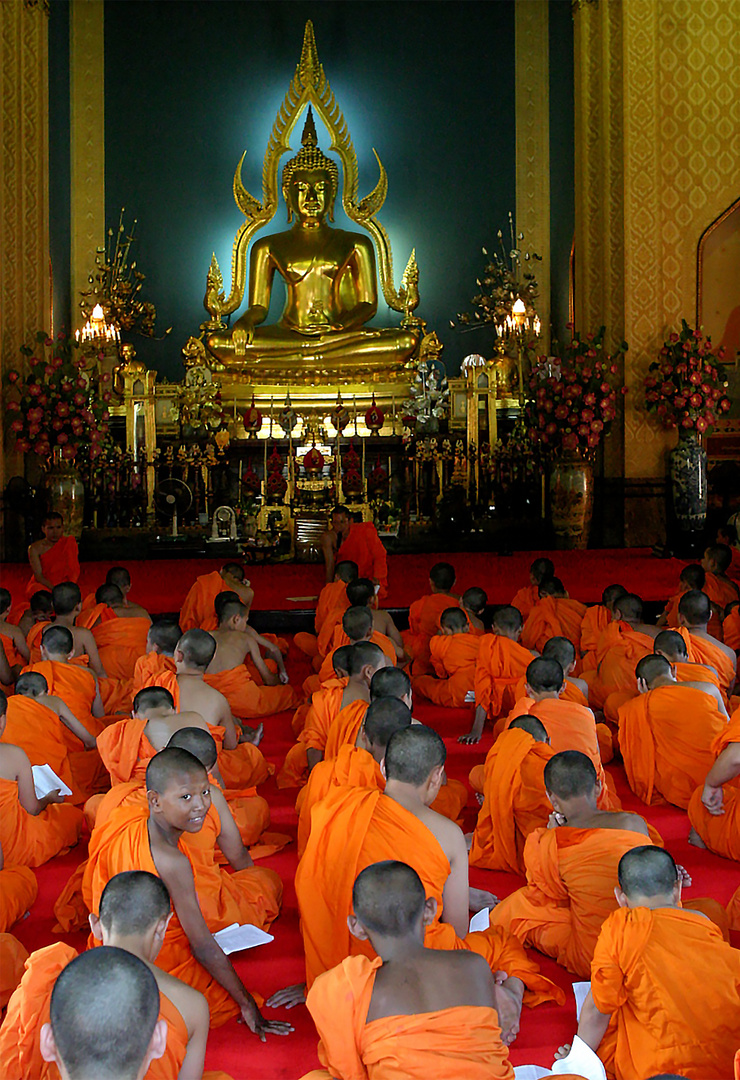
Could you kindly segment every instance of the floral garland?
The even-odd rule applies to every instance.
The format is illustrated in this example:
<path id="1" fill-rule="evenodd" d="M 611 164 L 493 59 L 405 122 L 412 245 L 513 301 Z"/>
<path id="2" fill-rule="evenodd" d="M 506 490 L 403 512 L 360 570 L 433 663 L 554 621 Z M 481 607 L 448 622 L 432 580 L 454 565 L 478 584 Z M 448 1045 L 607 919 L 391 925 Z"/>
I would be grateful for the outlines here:
<path id="1" fill-rule="evenodd" d="M 699 330 L 693 330 L 683 319 L 681 333 L 671 332 L 660 351 L 660 359 L 651 363 L 644 381 L 645 409 L 651 413 L 656 413 L 663 427 L 690 430 L 703 434 L 716 425 L 720 414 L 729 411 L 731 404 L 726 394 L 727 383 L 723 365 L 724 347 L 714 351 L 710 339 Z"/>

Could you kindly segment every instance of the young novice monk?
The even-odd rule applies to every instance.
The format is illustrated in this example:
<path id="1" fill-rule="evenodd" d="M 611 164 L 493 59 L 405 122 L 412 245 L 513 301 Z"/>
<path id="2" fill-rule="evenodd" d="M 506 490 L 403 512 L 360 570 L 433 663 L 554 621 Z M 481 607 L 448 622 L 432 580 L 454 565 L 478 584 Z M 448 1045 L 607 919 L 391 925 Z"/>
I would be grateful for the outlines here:
<path id="1" fill-rule="evenodd" d="M 373 620 L 373 629 L 388 638 L 394 644 L 397 663 L 406 663 L 407 659 L 404 649 L 402 638 L 389 612 L 378 608 L 377 596 L 372 581 L 367 578 L 358 578 L 354 581 L 349 583 L 346 588 L 346 594 L 350 606 L 366 606 L 370 609 Z"/>
<path id="2" fill-rule="evenodd" d="M 333 677 L 332 652 L 339 647 L 367 640 L 379 646 L 392 664 L 396 665 L 397 659 L 396 645 L 385 635 L 374 629 L 373 614 L 367 605 L 349 607 L 342 616 L 341 625 L 336 628 L 330 649 L 321 666 L 317 676 L 309 677 L 303 684 L 306 693 L 313 693 L 322 684 Z"/>
<path id="3" fill-rule="evenodd" d="M 54 625 L 67 628 L 73 637 L 72 656 L 83 664 L 87 664 L 97 678 L 104 678 L 107 673 L 100 659 L 95 638 L 89 629 L 75 626 L 75 620 L 82 610 L 79 586 L 72 582 L 65 582 L 54 587 L 52 591 L 52 601 L 54 609 Z M 40 638 L 47 626 L 42 622 L 38 622 L 32 628 L 27 637 L 31 663 L 36 663 L 40 656 Z"/>
<path id="4" fill-rule="evenodd" d="M 0 744 L 0 843 L 9 865 L 37 867 L 76 844 L 79 838 L 83 822 L 82 812 L 74 806 L 66 803 L 58 789 L 49 793 L 41 799 L 37 798 L 30 761 L 24 750 L 3 740 Z M 7 698 L 0 690 L 0 741 L 6 728 Z"/>
<path id="5" fill-rule="evenodd" d="M 679 601 L 679 626 L 687 630 L 691 639 L 691 658 L 696 662 L 707 664 L 715 668 L 718 674 L 721 688 L 728 699 L 733 693 L 736 678 L 737 660 L 734 650 L 711 634 L 708 627 L 711 613 L 711 605 L 706 593 L 691 589 Z"/>
<path id="6" fill-rule="evenodd" d="M 596 806 L 602 788 L 591 760 L 577 750 L 556 753 L 544 766 L 544 783 L 553 811 L 548 825 L 534 830 L 527 839 L 524 849 L 524 861 L 528 884 L 499 903 L 491 912 L 491 922 L 514 934 L 523 944 L 535 947 L 581 977 L 587 977 L 601 925 L 609 912 L 616 909 L 614 890 L 619 859 L 626 850 L 644 844 L 649 834 L 644 819 L 632 813 L 600 811 Z"/>
<path id="7" fill-rule="evenodd" d="M 678 605 L 683 595 L 690 590 L 704 590 L 706 575 L 701 563 L 691 563 L 684 567 L 680 574 L 677 592 L 670 597 L 665 606 L 664 610 L 657 621 L 657 626 L 675 628 L 679 625 L 678 616 Z"/>
<path id="8" fill-rule="evenodd" d="M 92 835 L 82 891 L 89 910 L 96 914 L 105 883 L 122 870 L 145 870 L 158 875 L 169 889 L 175 913 L 167 928 L 158 962 L 162 969 L 176 975 L 206 995 L 211 1009 L 211 1022 L 215 1027 L 236 1014 L 262 1039 L 267 1032 L 285 1034 L 291 1029 L 287 1024 L 265 1021 L 212 934 L 235 921 L 268 927 L 278 914 L 282 889 L 279 878 L 273 871 L 248 865 L 233 874 L 222 873 L 201 847 L 197 858 L 183 842 L 183 834 L 197 834 L 207 827 L 214 836 L 219 824 L 212 811 L 207 773 L 201 763 L 186 751 L 168 747 L 153 758 L 147 769 L 148 808 L 120 806 Z"/>
<path id="9" fill-rule="evenodd" d="M 21 668 L 29 661 L 29 650 L 24 636 L 19 627 L 6 621 L 11 609 L 12 600 L 10 592 L 6 589 L 0 587 L 0 644 L 3 648 L 14 680 L 20 673 Z"/>
<path id="10" fill-rule="evenodd" d="M 588 684 L 585 680 L 574 677 L 573 673 L 576 667 L 576 648 L 568 638 L 560 636 L 549 639 L 543 646 L 541 654 L 543 659 L 551 659 L 557 661 L 562 667 L 565 678 L 561 700 L 573 702 L 584 707 L 588 707 Z M 519 682 L 514 690 L 517 701 L 525 695 L 526 674 Z"/>
<path id="11" fill-rule="evenodd" d="M 522 615 L 516 607 L 510 606 L 496 609 L 492 624 L 493 633 L 485 635 L 481 640 L 475 676 L 475 698 L 476 706 L 471 731 L 457 740 L 463 743 L 476 743 L 480 741 L 487 718 L 495 719 L 511 710 L 515 700 L 514 693 L 515 686 L 525 673 L 532 658 L 532 653 L 519 644 L 522 627 Z"/>
<path id="12" fill-rule="evenodd" d="M 553 637 L 566 637 L 576 647 L 580 644 L 582 622 L 587 610 L 585 605 L 570 598 L 559 578 L 553 577 L 543 579 L 539 586 L 539 598 L 528 615 L 522 630 L 521 641 L 525 647 L 541 652 L 546 642 Z"/>
<path id="13" fill-rule="evenodd" d="M 28 555 L 33 575 L 26 588 L 26 595 L 30 598 L 38 589 L 52 590 L 54 586 L 66 581 L 78 582 L 80 572 L 77 543 L 73 537 L 63 535 L 63 516 L 56 512 L 49 512 L 42 523 L 43 538 L 32 543 L 28 549 Z"/>
<path id="14" fill-rule="evenodd" d="M 474 693 L 476 667 L 483 638 L 470 631 L 470 626 L 466 612 L 459 607 L 451 607 L 444 610 L 440 618 L 440 627 L 436 636 L 431 639 L 429 644 L 431 660 L 436 674 L 416 676 L 413 680 L 414 689 L 436 704 L 450 708 L 462 708 Z"/>
<path id="15" fill-rule="evenodd" d="M 314 622 L 315 634 L 300 632 L 294 635 L 294 641 L 297 647 L 312 659 L 318 655 L 325 656 L 335 628 L 341 620 L 341 616 L 350 605 L 346 590 L 347 585 L 359 578 L 357 564 L 350 560 L 344 560 L 337 563 L 334 572 L 334 580 L 323 587 L 319 595 Z"/>
<path id="16" fill-rule="evenodd" d="M 28 608 L 24 612 L 18 622 L 19 628 L 27 639 L 31 629 L 37 622 L 51 622 L 54 617 L 52 595 L 51 591 L 41 589 L 33 594 L 28 602 Z"/>
<path id="17" fill-rule="evenodd" d="M 323 758 L 329 760 L 335 758 L 343 745 L 354 744 L 369 704 L 372 698 L 371 687 L 375 674 L 386 667 L 387 659 L 382 650 L 372 642 L 361 642 L 352 647 L 348 663 L 349 678 L 342 695 L 340 709 L 329 728 Z M 307 754 L 310 771 L 320 758 L 316 751 L 310 749 Z"/>
<path id="18" fill-rule="evenodd" d="M 319 1033 L 319 1058 L 329 1071 L 315 1071 L 303 1079 L 329 1077 L 346 1080 L 363 1075 L 370 1076 L 464 1077 L 468 1080 L 514 1080 L 506 1046 L 516 1035 L 515 1025 L 507 1026 L 507 1001 L 483 959 L 467 951 L 447 952 L 424 947 L 425 930 L 436 915 L 436 900 L 427 898 L 420 876 L 404 862 L 386 860 L 365 868 L 354 883 L 349 928 L 356 940 L 369 942 L 378 959 L 352 956 L 316 980 L 306 1001 Z"/>
<path id="19" fill-rule="evenodd" d="M 593 708 L 604 708 L 609 695 L 613 693 L 632 692 L 634 687 L 634 667 L 642 657 L 652 653 L 654 639 L 660 631 L 657 627 L 643 622 L 643 606 L 641 598 L 635 594 L 624 594 L 613 603 L 613 619 L 606 631 L 601 636 L 596 650 L 597 672 L 583 672 L 589 686 L 589 699 Z"/>
<path id="20" fill-rule="evenodd" d="M 685 629 L 679 631 L 669 629 L 661 632 L 654 640 L 654 652 L 665 657 L 675 668 L 675 674 L 678 681 L 695 685 L 699 684 L 702 689 L 707 683 L 716 688 L 721 693 L 719 677 L 715 668 L 709 665 L 690 661 L 689 647 L 693 648 L 690 636 Z"/>
<path id="21" fill-rule="evenodd" d="M 334 676 L 323 683 L 314 691 L 306 708 L 302 727 L 298 730 L 297 741 L 289 750 L 276 779 L 278 788 L 303 786 L 308 778 L 308 751 L 312 749 L 318 753 L 313 764 L 322 759 L 330 726 L 341 708 L 342 697 L 349 678 L 349 660 L 354 645 L 346 645 L 333 651 L 332 660 Z M 300 706 L 294 717 L 293 725 L 296 730 L 296 719 L 304 707 Z"/>
<path id="22" fill-rule="evenodd" d="M 581 627 L 580 652 L 582 659 L 582 670 L 589 670 L 597 667 L 596 652 L 600 637 L 607 629 L 612 619 L 614 602 L 621 597 L 627 595 L 627 591 L 622 585 L 613 584 L 606 587 L 603 592 L 601 604 L 588 607 L 582 621 Z"/>
<path id="23" fill-rule="evenodd" d="M 673 1074 L 701 1078 L 732 1077 L 734 1055 L 740 1043 L 740 1011 L 737 1006 L 740 989 L 740 953 L 727 944 L 716 926 L 701 914 L 681 908 L 681 873 L 668 852 L 656 847 L 636 847 L 626 853 L 619 862 L 616 898 L 619 905 L 602 926 L 591 967 L 591 989 L 582 1007 L 577 1035 L 600 1056 L 609 1074 L 620 1080 Z M 564 1056 L 570 1048 L 564 1047 L 558 1056 Z"/>
<path id="24" fill-rule="evenodd" d="M 481 587 L 471 587 L 464 592 L 461 598 L 460 605 L 468 620 L 471 633 L 481 637 L 486 631 L 483 619 L 488 600 L 486 592 Z"/>
<path id="25" fill-rule="evenodd" d="M 174 650 L 183 635 L 179 624 L 171 619 L 158 619 L 150 626 L 147 636 L 145 655 L 138 658 L 135 666 L 132 689 L 132 698 L 147 684 L 153 685 L 150 680 L 161 674 L 175 672 Z"/>
<path id="26" fill-rule="evenodd" d="M 517 592 L 511 602 L 511 606 L 516 608 L 520 611 L 523 620 L 526 619 L 539 599 L 539 585 L 545 578 L 552 578 L 555 574 L 554 563 L 548 558 L 537 558 L 531 565 L 529 575 L 530 584 L 524 587 Z"/>
<path id="27" fill-rule="evenodd" d="M 698 847 L 707 847 L 716 854 L 740 862 L 740 710 L 735 712 L 731 721 L 713 741 L 711 749 L 716 758 L 705 778 L 703 786 L 697 787 L 690 799 L 688 811 L 691 828 L 688 841 Z"/>
<path id="28" fill-rule="evenodd" d="M 150 1080 L 201 1080 L 209 1025 L 208 1005 L 203 995 L 155 965 L 171 915 L 170 896 L 161 878 L 145 871 L 128 871 L 111 877 L 101 896 L 99 916 L 89 916 L 93 936 L 106 948 L 122 949 L 140 959 L 154 975 L 159 991 L 159 1013 L 168 1025 L 166 1049 L 162 1058 L 153 1062 L 146 1076 Z M 32 1076 L 38 1080 L 50 1080 L 57 1072 L 41 1058 L 40 1031 L 49 1020 L 51 994 L 57 977 L 78 954 L 66 943 L 58 942 L 31 954 L 19 989 L 13 996 L 0 1033 L 0 1061 L 9 1076 Z"/>
<path id="29" fill-rule="evenodd" d="M 149 613 L 140 605 L 130 600 L 129 595 L 132 585 L 131 577 L 129 571 L 123 567 L 114 567 L 108 570 L 105 583 L 114 585 L 120 589 L 123 597 L 123 601 L 118 611 L 119 617 L 138 618 L 150 618 Z"/>
<path id="30" fill-rule="evenodd" d="M 726 544 L 718 543 L 708 546 L 705 550 L 701 565 L 705 569 L 706 578 L 703 590 L 707 593 L 712 604 L 717 610 L 721 618 L 728 603 L 740 600 L 740 594 L 737 583 L 730 578 L 727 573 L 732 563 L 732 551 Z"/>
<path id="31" fill-rule="evenodd" d="M 454 568 L 448 563 L 437 563 L 431 569 L 429 579 L 430 593 L 411 604 L 409 611 L 409 630 L 402 634 L 404 646 L 408 654 L 412 659 L 412 675 L 428 674 L 432 668 L 428 642 L 438 633 L 440 615 L 450 606 L 459 604 L 459 597 L 452 592 L 456 577 Z"/>
<path id="32" fill-rule="evenodd" d="M 215 571 L 207 575 L 201 575 L 191 588 L 182 606 L 179 622 L 184 631 L 196 628 L 210 631 L 217 628 L 217 621 L 214 606 L 214 602 L 219 593 L 226 590 L 236 592 L 249 611 L 254 598 L 254 593 L 245 577 L 243 567 L 237 563 L 226 563 L 220 571 Z"/>

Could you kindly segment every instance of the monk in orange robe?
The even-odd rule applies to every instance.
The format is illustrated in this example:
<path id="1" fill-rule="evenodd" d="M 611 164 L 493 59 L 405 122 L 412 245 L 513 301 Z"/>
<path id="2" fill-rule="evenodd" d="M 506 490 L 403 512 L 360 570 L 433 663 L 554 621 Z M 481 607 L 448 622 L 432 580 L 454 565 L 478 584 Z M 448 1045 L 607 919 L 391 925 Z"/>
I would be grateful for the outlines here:
<path id="1" fill-rule="evenodd" d="M 619 708 L 619 740 L 628 781 L 633 792 L 647 805 L 665 800 L 686 810 L 694 790 L 702 784 L 714 761 L 712 749 L 715 740 L 726 728 L 726 720 L 709 694 L 677 682 L 664 656 L 652 655 L 640 661 L 636 670 L 640 695 Z"/>
<path id="2" fill-rule="evenodd" d="M 175 672 L 174 650 L 183 634 L 178 623 L 172 619 L 156 619 L 149 628 L 147 636 L 145 654 L 139 657 L 135 664 L 131 690 L 132 700 L 145 685 L 157 685 L 151 679 L 164 672 Z"/>
<path id="3" fill-rule="evenodd" d="M 189 592 L 182 606 L 179 622 L 183 632 L 197 627 L 208 631 L 218 628 L 214 602 L 219 593 L 226 590 L 235 592 L 246 606 L 251 609 L 254 593 L 248 581 L 245 581 L 244 570 L 239 563 L 226 563 L 220 570 L 198 577 Z"/>
<path id="4" fill-rule="evenodd" d="M 614 891 L 619 860 L 625 851 L 645 844 L 649 837 L 648 828 L 643 819 L 633 813 L 600 811 L 596 806 L 601 789 L 594 766 L 587 756 L 577 751 L 565 751 L 554 755 L 544 766 L 544 782 L 553 811 L 552 826 L 540 827 L 530 834 L 523 849 L 527 884 L 500 902 L 491 912 L 491 924 L 501 926 L 527 944 L 552 957 L 574 974 L 587 977 L 601 925 L 609 913 L 617 908 Z"/>
<path id="5" fill-rule="evenodd" d="M 372 522 L 354 522 L 345 506 L 337 506 L 333 511 L 331 517 L 331 527 L 322 535 L 321 542 L 325 565 L 327 583 L 333 581 L 336 561 L 352 561 L 358 566 L 358 577 L 370 578 L 375 585 L 379 586 L 378 599 L 383 600 L 388 594 L 387 553 Z"/>
<path id="6" fill-rule="evenodd" d="M 740 585 L 740 549 L 738 549 L 738 534 L 737 527 L 731 523 L 727 523 L 718 527 L 715 540 L 717 545 L 723 545 L 729 548 L 730 556 L 730 563 L 725 571 L 726 575 L 736 583 Z"/>
<path id="7" fill-rule="evenodd" d="M 627 851 L 619 864 L 618 910 L 611 913 L 601 928 L 591 968 L 591 988 L 581 1012 L 577 1035 L 600 1056 L 609 1075 L 624 1080 L 669 1073 L 695 1077 L 732 1077 L 734 1056 L 740 1041 L 740 1011 L 736 1008 L 740 986 L 740 953 L 724 941 L 716 925 L 698 913 L 681 909 L 681 875 L 669 853 L 654 846 Z"/>
<path id="8" fill-rule="evenodd" d="M 728 700 L 732 695 L 736 678 L 737 658 L 733 649 L 717 639 L 708 632 L 708 626 L 711 607 L 708 596 L 703 592 L 692 590 L 683 595 L 679 604 L 679 624 L 689 632 L 691 638 L 690 649 L 690 659 L 695 662 L 706 664 L 715 668 L 718 674 L 721 688 Z"/>
<path id="9" fill-rule="evenodd" d="M 361 941 L 368 941 L 377 956 L 373 961 L 364 956 L 350 957 L 315 981 L 306 1003 L 320 1035 L 319 1058 L 329 1069 L 325 1076 L 379 1078 L 392 1075 L 438 1080 L 460 1075 L 470 1080 L 514 1080 L 506 1046 L 514 1039 L 518 1026 L 512 1019 L 506 994 L 498 987 L 483 959 L 466 951 L 452 953 L 424 948 L 425 925 L 434 917 L 420 877 L 410 866 L 394 860 L 367 867 L 354 882 L 351 933 Z M 397 964 L 397 955 L 404 955 L 403 964 Z"/>
<path id="10" fill-rule="evenodd" d="M 471 633 L 465 612 L 460 607 L 449 607 L 440 616 L 440 628 L 436 636 L 431 638 L 429 645 L 431 660 L 436 676 L 426 675 L 416 676 L 413 681 L 414 689 L 436 704 L 450 708 L 462 708 L 474 695 L 475 675 L 482 637 Z"/>
<path id="11" fill-rule="evenodd" d="M 324 586 L 319 595 L 314 621 L 315 635 L 300 631 L 294 635 L 294 644 L 311 659 L 319 654 L 319 639 L 325 627 L 327 626 L 330 640 L 334 628 L 341 619 L 343 612 L 350 606 L 346 591 L 347 584 L 357 579 L 359 575 L 357 564 L 349 560 L 344 560 L 336 563 L 333 580 Z"/>
<path id="12" fill-rule="evenodd" d="M 530 567 L 529 576 L 530 584 L 518 590 L 511 602 L 511 606 L 518 609 L 524 622 L 539 599 L 539 585 L 544 579 L 553 577 L 555 573 L 554 563 L 548 558 L 542 557 L 534 560 Z"/>
<path id="13" fill-rule="evenodd" d="M 691 828 L 689 842 L 701 847 L 706 847 L 716 854 L 740 862 L 740 710 L 736 710 L 729 724 L 714 739 L 711 749 L 716 758 L 705 779 L 704 784 L 695 790 L 689 802 L 688 811 Z"/>
<path id="14" fill-rule="evenodd" d="M 92 629 L 101 659 L 109 679 L 130 680 L 133 676 L 137 659 L 147 652 L 147 639 L 151 623 L 149 617 L 120 617 L 115 614 L 115 608 L 110 604 L 115 597 L 111 596 L 107 602 L 108 610 L 113 612 L 115 617 L 101 622 Z M 115 590 L 123 604 L 123 596 L 114 584 L 101 587 L 104 592 L 110 594 Z"/>
<path id="15" fill-rule="evenodd" d="M 483 636 L 486 632 L 484 618 L 488 602 L 488 596 L 484 589 L 478 586 L 472 586 L 463 593 L 460 601 L 460 605 L 465 614 L 468 621 L 470 633 L 476 636 Z"/>
<path id="16" fill-rule="evenodd" d="M 448 563 L 437 563 L 431 569 L 429 578 L 430 592 L 411 604 L 409 611 L 409 629 L 402 634 L 405 650 L 412 659 L 412 675 L 417 676 L 430 673 L 433 667 L 430 654 L 430 641 L 438 634 L 441 616 L 445 610 L 453 606 L 459 606 L 459 598 L 453 591 L 456 576 L 453 566 Z"/>
<path id="17" fill-rule="evenodd" d="M 523 618 L 517 608 L 510 606 L 497 609 L 493 617 L 493 634 L 482 637 L 476 668 L 474 689 L 476 706 L 472 726 L 469 733 L 459 738 L 460 742 L 468 744 L 480 742 L 487 717 L 495 719 L 510 710 L 514 703 L 514 687 L 525 673 L 532 658 L 532 653 L 519 644 Z"/>
<path id="18" fill-rule="evenodd" d="M 544 785 L 544 767 L 555 753 L 549 745 L 549 736 L 543 724 L 534 716 L 519 716 L 494 744 L 486 757 L 483 782 L 483 801 L 472 837 L 469 859 L 470 866 L 525 874 L 523 853 L 526 840 L 533 831 L 547 824 L 552 808 Z"/>
<path id="19" fill-rule="evenodd" d="M 0 846 L 0 932 L 6 932 L 29 910 L 35 901 L 38 894 L 38 883 L 35 874 L 29 867 L 5 866 L 2 848 Z"/>
<path id="20" fill-rule="evenodd" d="M 308 754 L 312 752 L 312 767 L 323 758 L 330 725 L 342 707 L 342 698 L 349 679 L 349 660 L 353 645 L 337 648 L 332 655 L 335 676 L 321 685 L 313 694 L 307 710 L 305 722 L 298 735 L 297 741 L 290 749 L 276 778 L 278 788 L 303 786 L 309 774 Z"/>
<path id="21" fill-rule="evenodd" d="M 582 670 L 594 669 L 597 665 L 596 652 L 600 637 L 607 629 L 612 620 L 614 601 L 627 594 L 627 590 L 621 585 L 613 584 L 606 587 L 603 591 L 601 604 L 588 607 L 584 616 L 581 626 L 580 651 L 582 659 Z"/>
<path id="22" fill-rule="evenodd" d="M 740 591 L 737 583 L 727 574 L 733 562 L 732 550 L 728 545 L 721 543 L 708 546 L 705 550 L 702 562 L 706 575 L 704 590 L 721 618 L 728 603 L 740 601 Z"/>
<path id="23" fill-rule="evenodd" d="M 362 641 L 370 641 L 381 648 L 391 663 L 396 664 L 397 660 L 396 646 L 387 636 L 374 629 L 372 613 L 368 607 L 363 605 L 349 608 L 343 613 L 341 625 L 336 628 L 330 649 L 322 663 L 317 676 L 310 677 L 303 683 L 306 694 L 315 692 L 319 686 L 334 676 L 332 655 L 335 649 Z"/>
<path id="24" fill-rule="evenodd" d="M 683 595 L 690 590 L 704 590 L 706 575 L 701 563 L 692 563 L 687 565 L 681 570 L 677 591 L 667 601 L 663 611 L 657 621 L 658 626 L 674 629 L 679 626 L 678 615 L 678 605 Z M 719 628 L 716 612 L 712 612 L 713 627 Z"/>
<path id="25" fill-rule="evenodd" d="M 10 933 L 0 933 L 0 1011 L 5 1009 L 12 994 L 20 983 L 23 973 L 25 963 L 29 955 L 27 949 Z M 3 874 L 0 870 L 0 882 Z M 3 1034 L 0 1029 L 0 1040 Z"/>
<path id="26" fill-rule="evenodd" d="M 559 699 L 575 703 L 585 708 L 589 707 L 588 694 L 588 683 L 582 679 L 574 677 L 573 673 L 576 667 L 576 648 L 568 638 L 560 636 L 549 639 L 543 647 L 541 654 L 543 658 L 556 660 L 562 667 L 564 674 L 564 687 Z M 526 674 L 517 683 L 514 692 L 514 696 L 517 701 L 526 696 Z"/>
<path id="27" fill-rule="evenodd" d="M 90 912 L 97 913 L 103 888 L 113 875 L 125 870 L 146 870 L 162 878 L 170 893 L 175 913 L 167 928 L 157 965 L 204 993 L 209 1003 L 213 1027 L 238 1014 L 251 1029 L 259 1034 L 270 1031 L 283 1032 L 287 1026 L 266 1021 L 211 934 L 233 922 L 250 923 L 266 929 L 278 915 L 282 886 L 274 871 L 254 867 L 247 853 L 244 866 L 232 875 L 223 873 L 213 859 L 213 843 L 204 841 L 197 851 L 181 841 L 184 832 L 194 835 L 207 827 L 214 838 L 220 831 L 220 821 L 209 799 L 207 773 L 199 761 L 186 751 L 169 747 L 154 757 L 147 768 L 148 809 L 120 807 L 92 836 L 82 892 Z M 188 800 L 167 798 L 173 792 L 189 794 Z"/>
<path id="28" fill-rule="evenodd" d="M 723 624 L 723 632 L 724 642 L 729 648 L 733 649 L 736 653 L 740 652 L 740 604 L 734 603 L 729 605 L 725 610 L 725 616 Z"/>
<path id="29" fill-rule="evenodd" d="M 54 620 L 52 625 L 56 628 L 66 628 L 72 636 L 73 644 L 69 660 L 81 666 L 89 667 L 98 680 L 107 676 L 99 655 L 95 639 L 91 631 L 85 627 L 75 625 L 81 611 L 81 593 L 78 585 L 71 582 L 65 582 L 54 587 L 52 594 L 54 609 Z M 41 659 L 41 646 L 43 635 L 50 625 L 41 619 L 28 631 L 27 642 L 32 666 Z"/>
<path id="30" fill-rule="evenodd" d="M 65 804 L 64 796 L 54 790 L 40 799 L 36 795 L 30 761 L 22 748 L 2 741 L 0 745 L 0 843 L 10 865 L 36 867 L 65 852 L 78 841 L 83 823 L 83 814 L 71 804 Z M 4 732 L 6 724 L 5 695 L 0 692 L 0 738 Z"/>
<path id="31" fill-rule="evenodd" d="M 26 588 L 28 598 L 41 589 L 50 591 L 54 586 L 67 581 L 78 582 L 80 573 L 77 543 L 74 537 L 63 535 L 63 516 L 56 512 L 48 513 L 42 523 L 43 539 L 37 540 L 28 547 L 28 556 L 33 574 Z"/>
<path id="32" fill-rule="evenodd" d="M 12 598 L 8 589 L 0 588 L 0 644 L 4 650 L 6 659 L 14 681 L 21 669 L 29 660 L 29 651 L 23 634 L 17 625 L 11 623 L 7 620 L 11 610 Z"/>
<path id="33" fill-rule="evenodd" d="M 371 699 L 371 684 L 376 672 L 386 667 L 387 659 L 380 648 L 372 642 L 361 642 L 353 646 L 348 661 L 349 679 L 343 691 L 339 710 L 331 722 L 327 734 L 323 755 L 314 750 L 307 751 L 309 771 L 322 759 L 332 760 L 336 756 L 341 746 L 354 744 L 366 711 Z"/>
<path id="34" fill-rule="evenodd" d="M 632 693 L 634 689 L 634 672 L 637 661 L 653 652 L 653 641 L 659 632 L 658 628 L 642 622 L 643 608 L 641 599 L 635 594 L 627 594 L 614 601 L 614 618 L 598 642 L 596 655 L 597 672 L 587 671 L 582 673 L 589 686 L 589 699 L 593 708 L 602 708 L 611 693 L 626 691 Z"/>
<path id="35" fill-rule="evenodd" d="M 530 612 L 522 628 L 521 642 L 527 648 L 541 652 L 546 642 L 553 637 L 565 637 L 577 647 L 580 643 L 582 622 L 587 610 L 585 605 L 577 601 L 570 599 L 560 579 L 554 577 L 544 579 L 539 586 L 539 599 Z"/>

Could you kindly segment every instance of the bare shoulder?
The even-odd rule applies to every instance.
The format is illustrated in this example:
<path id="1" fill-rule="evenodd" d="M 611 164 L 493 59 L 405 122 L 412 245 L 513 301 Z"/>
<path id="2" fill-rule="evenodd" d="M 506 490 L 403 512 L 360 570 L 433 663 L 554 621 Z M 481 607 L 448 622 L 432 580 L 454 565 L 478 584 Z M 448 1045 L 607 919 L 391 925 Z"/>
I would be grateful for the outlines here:
<path id="1" fill-rule="evenodd" d="M 185 727 L 196 727 L 208 731 L 209 727 L 201 714 L 195 711 L 186 711 L 176 714 L 177 726 L 173 731 L 181 729 Z"/>
<path id="2" fill-rule="evenodd" d="M 4 743 L 0 743 L 0 776 L 6 779 L 15 779 L 18 772 L 23 766 L 30 767 L 30 763 L 27 755 L 22 748 L 13 744 Z"/>
<path id="3" fill-rule="evenodd" d="M 463 832 L 456 823 L 427 807 L 420 813 L 420 819 L 435 836 L 448 858 L 457 856 L 462 852 L 467 851 Z"/>
<path id="4" fill-rule="evenodd" d="M 208 1027 L 210 1018 L 207 1000 L 202 993 L 174 976 L 163 971 L 154 965 L 148 964 L 157 982 L 160 992 L 165 995 L 180 1013 L 188 1028 L 190 1037 L 195 1027 L 204 1025 Z"/>
<path id="5" fill-rule="evenodd" d="M 627 831 L 636 832 L 649 837 L 649 831 L 645 820 L 638 814 L 625 811 L 616 811 L 610 813 L 608 827 Z"/>

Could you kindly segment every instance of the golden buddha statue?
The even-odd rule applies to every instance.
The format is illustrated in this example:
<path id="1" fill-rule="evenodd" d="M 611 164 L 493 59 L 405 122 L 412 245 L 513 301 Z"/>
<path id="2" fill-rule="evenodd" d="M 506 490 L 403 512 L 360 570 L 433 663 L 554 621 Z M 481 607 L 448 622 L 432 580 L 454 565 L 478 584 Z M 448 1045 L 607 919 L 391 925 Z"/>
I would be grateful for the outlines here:
<path id="1" fill-rule="evenodd" d="M 301 58 L 275 123 L 265 156 L 262 201 L 257 200 L 243 187 L 240 162 L 234 178 L 234 196 L 246 219 L 233 241 L 231 293 L 225 297 L 220 269 L 214 255 L 208 275 L 205 302 L 211 320 L 202 325 L 209 351 L 231 375 L 246 375 L 255 383 L 336 383 L 404 380 L 403 367 L 419 346 L 421 321 L 411 313 L 418 303 L 418 269 L 413 251 L 398 291 L 394 288 L 392 257 L 388 237 L 376 216 L 387 193 L 387 177 L 379 157 L 380 177 L 375 189 L 363 199 L 358 199 L 357 160 L 346 125 L 319 62 L 311 22 L 307 22 Z M 287 208 L 289 229 L 253 240 L 249 256 L 248 286 L 246 290 L 247 249 L 256 232 L 272 220 L 278 205 L 278 158 L 289 149 L 288 138 L 306 104 L 308 108 L 300 149 L 283 167 L 281 189 Z M 341 201 L 346 215 L 366 232 L 349 232 L 332 226 L 335 200 L 339 197 L 339 166 L 319 149 L 312 106 L 325 124 L 343 169 Z M 375 250 L 379 257 L 380 282 L 386 303 L 404 317 L 399 328 L 376 328 L 365 325 L 376 315 L 378 298 Z M 276 272 L 284 284 L 286 297 L 282 315 L 276 324 L 266 324 Z M 229 332 L 221 316 L 237 312 L 247 292 L 248 307 Z"/>

